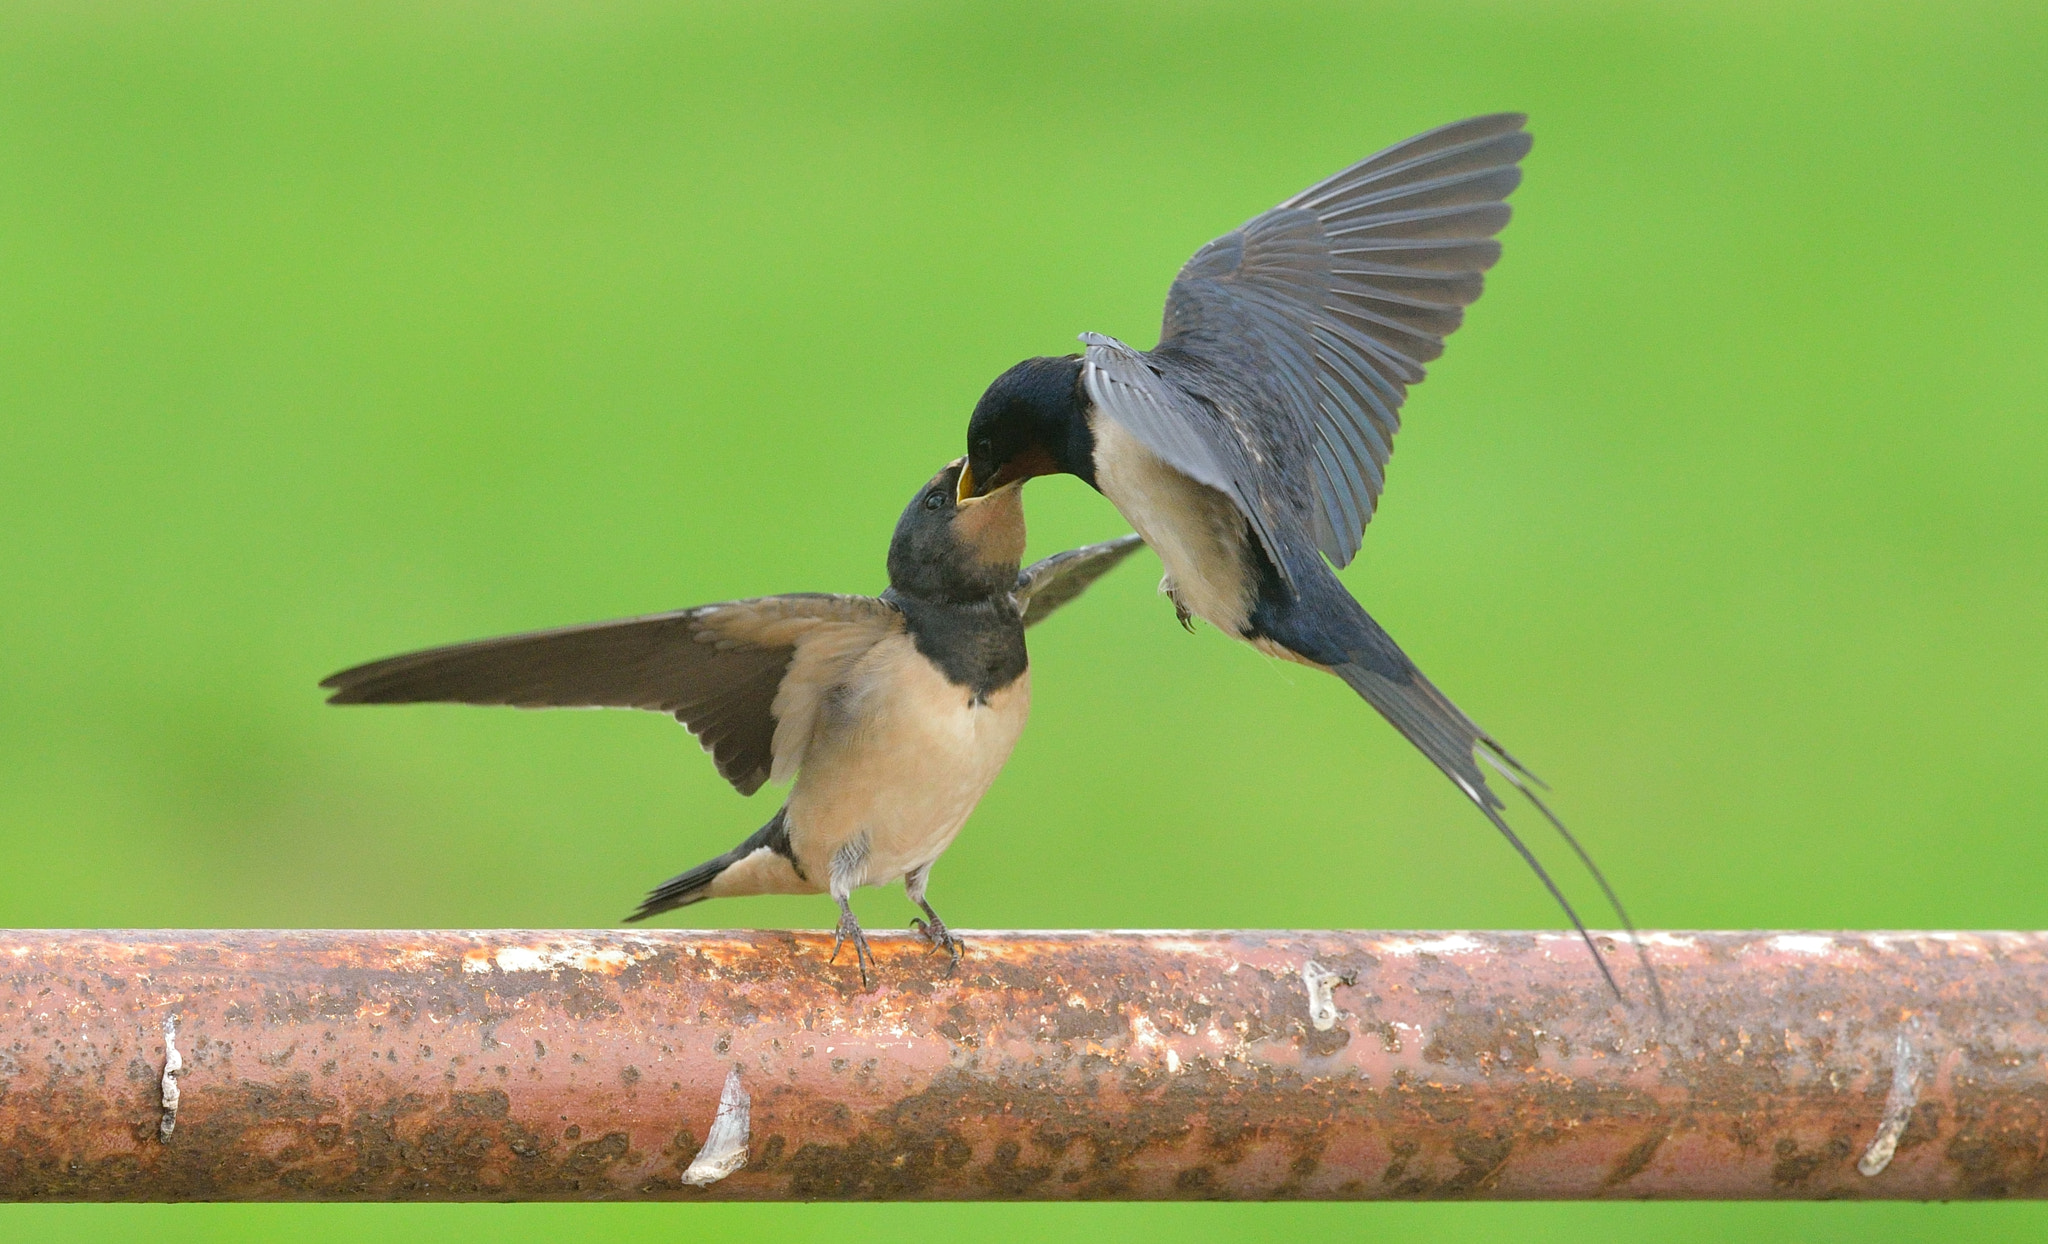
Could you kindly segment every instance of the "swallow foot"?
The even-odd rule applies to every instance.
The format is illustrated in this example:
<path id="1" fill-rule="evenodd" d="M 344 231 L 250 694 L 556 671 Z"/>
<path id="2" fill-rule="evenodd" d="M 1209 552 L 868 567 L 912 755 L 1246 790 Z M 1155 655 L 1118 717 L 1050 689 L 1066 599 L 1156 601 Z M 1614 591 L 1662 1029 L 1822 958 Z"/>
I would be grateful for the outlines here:
<path id="1" fill-rule="evenodd" d="M 912 919 L 911 925 L 928 943 L 927 954 L 943 949 L 949 954 L 950 960 L 946 974 L 950 976 L 959 966 L 964 948 L 964 941 L 950 930 L 929 904 L 918 900 L 928 919 Z"/>
<path id="2" fill-rule="evenodd" d="M 1160 579 L 1159 592 L 1168 597 L 1172 604 L 1179 624 L 1190 633 L 1194 633 L 1193 614 L 1183 603 L 1178 593 L 1172 576 L 1168 574 Z"/>
<path id="3" fill-rule="evenodd" d="M 872 989 L 871 970 L 874 963 L 873 955 L 863 931 L 854 916 L 846 899 L 840 899 L 841 917 L 836 930 L 834 945 L 827 963 L 835 963 L 843 946 L 849 941 L 853 944 L 856 961 L 860 974 L 863 992 Z"/>

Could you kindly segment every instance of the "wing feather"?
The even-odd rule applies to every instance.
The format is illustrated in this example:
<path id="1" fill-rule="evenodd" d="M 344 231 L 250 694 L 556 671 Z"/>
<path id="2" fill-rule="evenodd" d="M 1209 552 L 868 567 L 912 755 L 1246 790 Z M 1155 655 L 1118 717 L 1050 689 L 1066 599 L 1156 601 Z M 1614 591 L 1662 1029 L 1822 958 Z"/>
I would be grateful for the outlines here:
<path id="1" fill-rule="evenodd" d="M 876 641 L 903 625 L 898 611 L 874 598 L 823 594 L 794 594 L 715 604 L 681 611 L 477 641 L 397 656 L 345 670 L 322 681 L 333 704 L 444 702 L 529 708 L 580 707 L 633 708 L 672 714 L 696 736 L 726 779 L 744 795 L 793 773 L 810 738 L 825 688 Z"/>
<path id="2" fill-rule="evenodd" d="M 1134 533 L 1118 538 L 1058 553 L 1034 563 L 1020 572 L 1013 593 L 1027 630 L 1077 597 L 1142 546 L 1143 540 Z"/>
<path id="3" fill-rule="evenodd" d="M 1291 582 L 1285 535 L 1298 534 L 1338 566 L 1348 564 L 1376 507 L 1407 389 L 1420 381 L 1483 288 L 1483 273 L 1500 258 L 1495 236 L 1510 218 L 1504 199 L 1516 188 L 1531 140 L 1518 113 L 1465 120 L 1409 139 L 1337 173 L 1200 249 L 1183 268 L 1168 295 L 1159 348 L 1142 353 L 1089 334 L 1085 376 L 1092 398 L 1170 465 L 1234 498 Z"/>

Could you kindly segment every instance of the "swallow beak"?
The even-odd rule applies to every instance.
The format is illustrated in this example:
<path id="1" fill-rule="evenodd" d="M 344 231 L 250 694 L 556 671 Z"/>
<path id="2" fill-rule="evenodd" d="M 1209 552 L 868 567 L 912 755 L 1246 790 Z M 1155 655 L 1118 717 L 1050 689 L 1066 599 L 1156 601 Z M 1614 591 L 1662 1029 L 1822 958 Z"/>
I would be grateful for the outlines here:
<path id="1" fill-rule="evenodd" d="M 1024 480 L 1011 480 L 988 490 L 979 496 L 962 495 L 958 497 L 956 503 L 958 508 L 964 510 L 970 507 L 974 507 L 1010 492 L 1022 484 Z"/>
<path id="2" fill-rule="evenodd" d="M 1014 456 L 996 468 L 987 479 L 978 478 L 968 462 L 962 460 L 956 501 L 961 504 L 989 497 L 1039 476 L 1055 473 L 1059 469 L 1050 455 L 1041 448 L 1033 448 Z"/>

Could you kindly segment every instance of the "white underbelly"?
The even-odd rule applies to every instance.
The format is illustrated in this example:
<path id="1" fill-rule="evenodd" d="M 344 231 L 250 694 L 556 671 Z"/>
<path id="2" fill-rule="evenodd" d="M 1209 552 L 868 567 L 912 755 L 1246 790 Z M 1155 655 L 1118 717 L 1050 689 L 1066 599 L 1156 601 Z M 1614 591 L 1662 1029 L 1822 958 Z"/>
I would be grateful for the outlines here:
<path id="1" fill-rule="evenodd" d="M 1095 440 L 1096 484 L 1160 558 L 1166 570 L 1166 587 L 1184 609 L 1235 637 L 1244 632 L 1256 587 L 1248 568 L 1245 519 L 1227 495 L 1191 479 L 1162 461 L 1110 416 L 1099 411 L 1090 414 Z"/>
<path id="2" fill-rule="evenodd" d="M 851 698 L 810 753 L 789 799 L 791 844 L 807 876 L 829 885 L 837 860 L 845 886 L 884 884 L 931 863 L 948 847 L 1003 767 L 1021 734 L 1029 709 L 1029 671 L 979 705 L 972 703 L 968 689 L 948 683 L 904 635 L 880 644 L 850 681 Z"/>

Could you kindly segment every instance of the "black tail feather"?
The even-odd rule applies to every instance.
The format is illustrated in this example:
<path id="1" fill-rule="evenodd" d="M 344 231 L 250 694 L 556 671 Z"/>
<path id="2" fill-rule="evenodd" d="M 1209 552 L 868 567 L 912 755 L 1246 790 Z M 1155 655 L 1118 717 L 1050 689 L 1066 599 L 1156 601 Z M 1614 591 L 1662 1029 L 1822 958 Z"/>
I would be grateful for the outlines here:
<path id="1" fill-rule="evenodd" d="M 1665 998 L 1645 947 L 1611 885 L 1585 849 L 1531 787 L 1547 788 L 1473 723 L 1401 656 L 1407 678 L 1390 677 L 1382 654 L 1393 642 L 1359 609 L 1359 615 L 1386 646 L 1375 651 L 1377 670 L 1349 660 L 1331 669 L 1382 714 L 1464 792 L 1532 869 L 1585 942 L 1610 990 L 1622 1001 L 1626 999 L 1596 942 L 1553 878 L 1502 815 L 1505 806 L 1478 768 L 1477 758 L 1484 756 L 1552 825 L 1595 879 L 1631 939 L 1647 977 L 1648 986 L 1660 1018 L 1669 1019 Z"/>
<path id="2" fill-rule="evenodd" d="M 658 914 L 711 898 L 709 890 L 716 878 L 728 868 L 760 848 L 778 844 L 786 853 L 785 808 L 779 810 L 771 820 L 736 847 L 672 878 L 652 890 L 635 911 L 623 919 L 627 923 L 636 923 Z"/>
<path id="3" fill-rule="evenodd" d="M 1572 850 L 1602 891 L 1634 947 L 1660 1018 L 1668 1023 L 1670 1017 L 1667 1003 L 1659 979 L 1635 926 L 1618 896 L 1598 866 L 1575 836 L 1547 804 L 1530 788 L 1529 783 L 1548 788 L 1521 766 L 1515 765 L 1512 771 L 1503 769 L 1503 777 L 1513 786 L 1540 812 Z"/>
<path id="4" fill-rule="evenodd" d="M 1435 688 L 1332 574 L 1297 575 L 1302 591 L 1298 597 L 1264 589 L 1252 620 L 1253 636 L 1273 640 L 1292 652 L 1331 669 L 1388 720 L 1463 791 L 1517 851 L 1553 897 L 1592 952 L 1600 972 L 1618 999 L 1625 999 L 1603 955 L 1561 889 L 1502 815 L 1506 807 L 1479 766 L 1482 757 L 1541 812 L 1595 879 L 1634 943 L 1660 1016 L 1667 1016 L 1664 995 L 1643 945 L 1616 894 L 1584 848 L 1535 792 L 1547 787 Z"/>
<path id="5" fill-rule="evenodd" d="M 719 874 L 742 858 L 749 851 L 735 848 L 670 879 L 651 891 L 636 910 L 623 918 L 625 923 L 636 923 L 658 914 L 702 901 L 709 897 L 709 887 Z"/>
<path id="6" fill-rule="evenodd" d="M 1602 953 L 1570 902 L 1531 850 L 1508 824 L 1497 808 L 1480 799 L 1479 794 L 1467 789 L 1466 794 L 1473 799 L 1496 828 L 1525 861 L 1561 908 L 1591 953 L 1602 976 L 1617 1000 L 1626 1000 Z"/>

